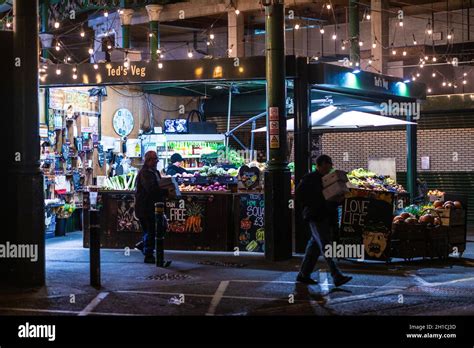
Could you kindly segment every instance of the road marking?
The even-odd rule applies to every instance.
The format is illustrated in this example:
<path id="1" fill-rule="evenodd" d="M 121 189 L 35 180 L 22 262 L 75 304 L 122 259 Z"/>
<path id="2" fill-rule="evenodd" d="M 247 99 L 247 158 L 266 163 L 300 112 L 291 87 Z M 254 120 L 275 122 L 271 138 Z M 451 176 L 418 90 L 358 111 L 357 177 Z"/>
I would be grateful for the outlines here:
<path id="1" fill-rule="evenodd" d="M 207 313 L 205 314 L 209 316 L 214 316 L 217 307 L 223 297 L 224 294 L 230 282 L 228 281 L 221 281 L 213 297 Z"/>
<path id="2" fill-rule="evenodd" d="M 277 281 L 257 280 L 229 280 L 232 282 L 240 282 L 247 283 L 245 282 L 252 283 L 274 283 L 291 284 L 295 284 L 298 282 L 294 281 Z M 359 285 L 345 284 L 344 287 L 366 288 L 378 288 L 382 286 L 378 285 Z M 401 289 L 405 289 L 405 287 L 399 286 L 387 286 L 387 288 Z M 328 282 L 328 286 L 334 286 L 334 284 Z"/>
<path id="3" fill-rule="evenodd" d="M 8 311 L 31 312 L 46 313 L 69 314 L 77 314 L 81 313 L 80 311 L 64 310 L 39 309 L 27 308 L 18 308 L 4 307 L 0 307 L 0 311 Z M 150 314 L 136 314 L 122 313 L 118 313 L 110 312 L 112 313 L 100 312 L 94 312 L 93 315 L 99 315 L 122 316 L 137 316 L 152 315 Z"/>
<path id="4" fill-rule="evenodd" d="M 86 316 L 91 313 L 94 309 L 96 307 L 109 295 L 109 292 L 101 292 L 77 315 L 80 316 Z"/>
<path id="5" fill-rule="evenodd" d="M 320 270 L 320 275 L 319 284 L 322 291 L 322 292 L 327 293 L 329 292 L 329 286 L 327 272 L 321 271 Z"/>

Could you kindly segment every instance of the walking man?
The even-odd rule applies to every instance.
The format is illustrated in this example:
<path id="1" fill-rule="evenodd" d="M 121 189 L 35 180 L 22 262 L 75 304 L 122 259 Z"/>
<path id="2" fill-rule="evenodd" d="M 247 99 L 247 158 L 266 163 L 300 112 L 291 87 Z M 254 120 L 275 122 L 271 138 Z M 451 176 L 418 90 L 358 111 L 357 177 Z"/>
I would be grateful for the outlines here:
<path id="1" fill-rule="evenodd" d="M 337 208 L 339 204 L 326 201 L 323 194 L 322 177 L 330 172 L 333 167 L 332 159 L 326 155 L 320 155 L 316 161 L 317 167 L 316 171 L 308 174 L 303 177 L 296 189 L 296 198 L 301 201 L 303 208 L 303 219 L 308 222 L 311 232 L 311 237 L 307 245 L 304 258 L 298 275 L 296 281 L 307 284 L 317 284 L 317 282 L 310 277 L 320 255 L 324 256 L 324 247 L 332 242 L 331 232 L 337 226 L 338 214 Z M 353 277 L 344 276 L 332 258 L 325 258 L 334 282 L 335 286 L 338 287 L 350 281 Z"/>

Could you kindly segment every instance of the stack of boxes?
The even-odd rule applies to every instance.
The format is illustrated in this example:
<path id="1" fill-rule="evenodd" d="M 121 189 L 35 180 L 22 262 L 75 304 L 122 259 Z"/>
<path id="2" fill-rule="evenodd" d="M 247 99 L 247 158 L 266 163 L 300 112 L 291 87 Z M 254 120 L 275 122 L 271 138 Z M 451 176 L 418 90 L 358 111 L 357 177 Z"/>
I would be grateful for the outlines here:
<path id="1" fill-rule="evenodd" d="M 323 191 L 323 195 L 327 201 L 339 202 L 343 200 L 345 195 L 349 190 L 351 186 L 347 177 L 346 172 L 338 170 L 333 172 L 326 175 L 322 177 Z"/>

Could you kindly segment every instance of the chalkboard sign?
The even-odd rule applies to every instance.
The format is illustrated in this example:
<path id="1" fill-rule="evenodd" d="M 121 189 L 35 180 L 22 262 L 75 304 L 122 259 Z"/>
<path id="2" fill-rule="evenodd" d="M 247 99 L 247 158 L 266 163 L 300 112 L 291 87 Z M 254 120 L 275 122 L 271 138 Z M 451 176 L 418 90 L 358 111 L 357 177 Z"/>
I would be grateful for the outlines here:
<path id="1" fill-rule="evenodd" d="M 256 252 L 264 252 L 264 194 L 244 194 L 240 196 L 239 236 L 239 246 L 240 250 Z"/>
<path id="2" fill-rule="evenodd" d="M 376 259 L 387 259 L 390 251 L 390 237 L 394 206 L 394 194 L 389 192 L 381 192 L 366 190 L 351 189 L 344 202 L 341 219 L 340 238 L 340 242 L 344 244 L 364 244 L 365 254 L 365 258 Z"/>
<path id="3" fill-rule="evenodd" d="M 198 234 L 202 233 L 205 225 L 206 206 L 209 199 L 208 196 L 190 196 L 177 200 L 171 200 L 166 202 L 166 213 L 168 220 L 168 233 L 179 233 Z"/>

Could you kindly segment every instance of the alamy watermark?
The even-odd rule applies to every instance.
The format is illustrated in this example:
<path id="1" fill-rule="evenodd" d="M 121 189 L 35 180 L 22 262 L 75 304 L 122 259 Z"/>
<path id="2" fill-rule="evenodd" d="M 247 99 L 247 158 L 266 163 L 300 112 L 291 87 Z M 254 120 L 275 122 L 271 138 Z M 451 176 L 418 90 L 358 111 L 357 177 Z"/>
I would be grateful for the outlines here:
<path id="1" fill-rule="evenodd" d="M 36 262 L 38 259 L 38 244 L 17 244 L 11 243 L 7 241 L 5 244 L 0 244 L 0 259 L 5 258 L 22 258 L 29 259 L 33 262 Z"/>
<path id="2" fill-rule="evenodd" d="M 388 102 L 384 102 L 380 104 L 381 109 L 380 114 L 383 116 L 412 116 L 413 120 L 418 120 L 420 117 L 420 112 L 421 108 L 420 103 L 416 102 L 397 102 L 390 99 Z"/>
<path id="3" fill-rule="evenodd" d="M 339 244 L 334 242 L 331 244 L 326 244 L 324 248 L 324 254 L 325 258 L 345 258 L 358 259 L 363 261 L 365 257 L 364 244 Z"/>
<path id="4" fill-rule="evenodd" d="M 50 341 L 55 341 L 56 335 L 56 329 L 55 325 L 36 325 L 26 322 L 26 323 L 18 327 L 18 338 L 46 338 Z"/>

